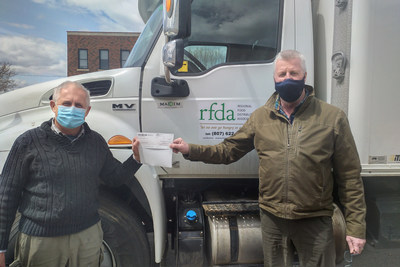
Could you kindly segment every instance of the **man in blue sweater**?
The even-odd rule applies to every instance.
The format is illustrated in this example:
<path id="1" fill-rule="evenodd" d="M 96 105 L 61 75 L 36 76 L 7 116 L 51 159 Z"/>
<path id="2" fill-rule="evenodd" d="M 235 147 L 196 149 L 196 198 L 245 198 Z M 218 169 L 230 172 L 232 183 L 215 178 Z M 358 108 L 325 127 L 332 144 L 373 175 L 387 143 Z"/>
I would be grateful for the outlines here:
<path id="1" fill-rule="evenodd" d="M 90 129 L 85 120 L 90 110 L 90 93 L 81 84 L 74 82 L 64 82 L 55 89 L 50 106 L 56 117 L 45 122 L 39 127 L 29 130 L 17 138 L 12 147 L 0 177 L 0 267 L 5 267 L 5 252 L 7 248 L 10 231 L 17 209 L 21 214 L 19 229 L 21 233 L 16 248 L 16 266 L 100 266 L 101 250 L 103 235 L 98 212 L 98 200 L 99 186 L 101 182 L 113 186 L 118 186 L 131 179 L 141 165 L 136 159 L 140 159 L 135 142 L 132 147 L 136 160 L 132 155 L 123 164 L 114 158 L 105 141 L 98 133 Z"/>

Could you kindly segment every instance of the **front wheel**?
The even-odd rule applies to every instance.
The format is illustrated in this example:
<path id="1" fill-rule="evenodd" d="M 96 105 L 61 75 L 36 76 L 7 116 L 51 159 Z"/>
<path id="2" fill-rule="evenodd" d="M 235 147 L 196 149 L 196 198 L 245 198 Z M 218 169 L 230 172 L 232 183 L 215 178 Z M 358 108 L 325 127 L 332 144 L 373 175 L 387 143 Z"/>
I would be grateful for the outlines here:
<path id="1" fill-rule="evenodd" d="M 104 259 L 100 267 L 145 267 L 154 265 L 150 247 L 144 227 L 140 219 L 125 203 L 110 195 L 106 194 L 100 197 L 100 205 L 99 212 L 101 219 L 102 226 L 104 234 L 103 241 Z M 10 264 L 14 258 L 14 250 L 15 242 L 18 236 L 18 227 L 20 216 L 18 214 L 11 230 L 9 246 L 6 255 L 6 265 Z"/>
<path id="2" fill-rule="evenodd" d="M 103 242 L 104 246 L 104 259 L 100 267 L 117 267 L 136 266 L 140 267 L 145 266 L 152 266 L 151 250 L 144 227 L 140 219 L 132 210 L 128 208 L 126 204 L 119 200 L 109 196 L 102 196 L 100 202 L 100 207 L 99 212 L 101 219 L 102 226 L 104 234 Z"/>

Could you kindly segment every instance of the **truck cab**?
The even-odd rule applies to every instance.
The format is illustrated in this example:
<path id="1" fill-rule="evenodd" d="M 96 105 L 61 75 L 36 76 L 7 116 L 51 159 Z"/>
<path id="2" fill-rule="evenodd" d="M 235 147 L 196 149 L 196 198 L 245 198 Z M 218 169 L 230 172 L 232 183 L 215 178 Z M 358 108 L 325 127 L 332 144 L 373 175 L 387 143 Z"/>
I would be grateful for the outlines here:
<path id="1" fill-rule="evenodd" d="M 123 161 L 131 154 L 130 144 L 114 141 L 113 136 L 122 135 L 131 139 L 140 132 L 172 133 L 190 143 L 214 145 L 236 132 L 255 109 L 263 105 L 274 91 L 273 74 L 273 61 L 280 50 L 295 49 L 303 53 L 307 60 L 307 84 L 314 87 L 318 98 L 336 104 L 332 93 L 336 90 L 332 85 L 335 81 L 330 77 L 335 5 L 326 1 L 292 0 L 193 0 L 186 11 L 180 4 L 184 0 L 166 1 L 139 1 L 139 9 L 146 25 L 123 68 L 69 77 L 31 86 L 0 95 L 0 167 L 2 168 L 15 138 L 30 128 L 36 127 L 53 116 L 49 104 L 54 87 L 67 80 L 78 81 L 90 90 L 92 109 L 86 120 L 91 128 L 98 132 L 107 140 L 115 157 Z M 106 257 L 102 266 L 149 266 L 159 263 L 169 266 L 210 266 L 226 264 L 262 265 L 261 234 L 257 203 L 258 191 L 258 155 L 252 151 L 235 163 L 228 165 L 214 165 L 187 161 L 179 154 L 173 154 L 172 168 L 143 165 L 129 184 L 119 188 L 101 187 L 101 212 L 104 223 Z M 360 103 L 358 82 L 366 72 L 352 76 L 350 97 L 346 99 L 350 121 L 363 164 L 363 174 L 373 186 L 366 184 L 367 198 L 377 217 L 371 219 L 374 227 L 370 230 L 376 238 L 398 242 L 399 227 L 395 223 L 395 204 L 399 202 L 395 190 L 399 188 L 399 160 L 394 158 L 388 166 L 387 156 L 400 154 L 399 143 L 378 145 L 375 136 L 383 133 L 364 124 L 373 91 L 367 85 L 363 95 L 369 102 Z M 353 22 L 366 32 L 364 22 L 373 9 L 382 18 L 383 10 L 399 11 L 399 5 L 386 1 L 377 7 L 376 0 L 356 1 Z M 189 35 L 177 38 L 165 35 L 165 21 L 173 18 L 182 23 L 178 18 L 190 15 Z M 360 50 L 364 34 L 353 30 L 353 55 L 348 66 L 363 64 L 362 60 L 368 51 Z M 336 220 L 338 263 L 342 260 L 345 247 L 344 219 L 337 207 Z M 381 120 L 368 121 L 369 125 L 389 130 L 389 136 L 381 139 L 397 140 L 395 136 L 399 126 L 397 116 L 390 125 Z M 181 56 L 181 63 L 165 68 L 164 55 L 169 53 L 176 59 Z M 166 49 L 166 43 L 182 38 L 178 48 Z M 391 39 L 375 27 L 375 31 L 384 41 Z M 378 176 L 385 186 L 379 185 L 379 195 L 373 192 L 378 183 Z M 17 230 L 17 220 L 10 238 L 15 241 Z M 372 140 L 372 151 L 366 148 L 367 140 Z M 395 106 L 396 97 L 389 98 L 388 102 Z M 379 217 L 379 212 L 386 212 L 390 217 Z M 392 51 L 398 39 L 387 50 Z M 383 202 L 381 196 L 389 192 Z M 167 250 L 173 257 L 165 257 Z M 172 10 L 167 12 L 167 2 Z M 389 237 L 389 227 L 394 234 Z M 383 106 L 374 102 L 375 107 Z M 383 146 L 391 150 L 383 151 Z M 14 257 L 10 251 L 8 258 Z M 399 96 L 398 90 L 393 95 Z"/>

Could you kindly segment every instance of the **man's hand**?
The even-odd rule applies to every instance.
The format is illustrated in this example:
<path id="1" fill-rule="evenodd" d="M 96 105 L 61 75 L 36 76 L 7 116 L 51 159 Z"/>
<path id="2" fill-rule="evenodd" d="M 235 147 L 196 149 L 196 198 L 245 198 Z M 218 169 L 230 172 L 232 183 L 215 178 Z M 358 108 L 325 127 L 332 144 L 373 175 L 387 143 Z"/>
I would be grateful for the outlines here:
<path id="1" fill-rule="evenodd" d="M 185 155 L 189 153 L 189 146 L 182 138 L 178 138 L 174 140 L 172 144 L 170 144 L 170 148 L 172 148 L 174 153 L 176 153 L 180 152 Z"/>
<path id="2" fill-rule="evenodd" d="M 140 142 L 139 141 L 137 137 L 133 137 L 135 138 L 132 141 L 132 149 L 134 157 L 136 161 L 141 162 L 140 160 L 139 147 Z"/>
<path id="3" fill-rule="evenodd" d="M 350 236 L 346 236 L 346 240 L 348 244 L 350 252 L 350 253 L 355 255 L 360 254 L 363 250 L 364 246 L 366 242 L 366 240 Z"/>
<path id="4" fill-rule="evenodd" d="M 0 254 L 0 267 L 5 267 L 5 254 L 6 253 L 2 252 Z"/>

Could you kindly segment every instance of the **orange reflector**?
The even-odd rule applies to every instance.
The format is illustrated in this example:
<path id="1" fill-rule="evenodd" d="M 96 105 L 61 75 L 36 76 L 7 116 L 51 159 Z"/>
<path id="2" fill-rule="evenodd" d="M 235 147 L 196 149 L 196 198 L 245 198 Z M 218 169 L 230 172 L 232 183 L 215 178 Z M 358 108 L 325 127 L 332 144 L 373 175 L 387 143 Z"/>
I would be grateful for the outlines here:
<path id="1" fill-rule="evenodd" d="M 132 141 L 128 138 L 124 136 L 120 135 L 115 135 L 108 140 L 108 144 L 111 145 L 132 145 Z"/>
<path id="2" fill-rule="evenodd" d="M 166 0 L 165 3 L 166 3 L 166 7 L 165 7 L 167 12 L 170 12 L 171 8 L 171 4 L 172 0 Z"/>

